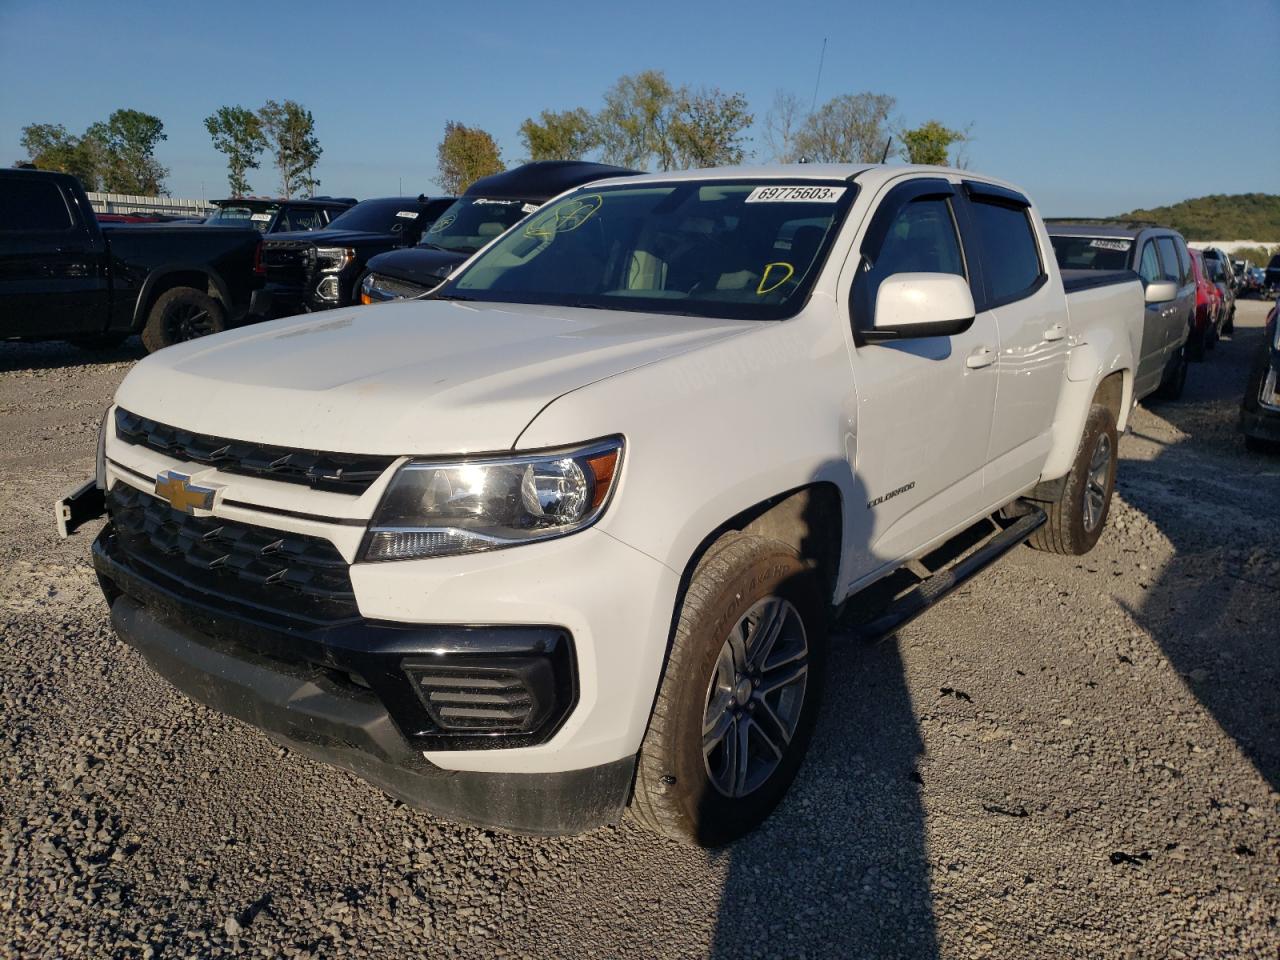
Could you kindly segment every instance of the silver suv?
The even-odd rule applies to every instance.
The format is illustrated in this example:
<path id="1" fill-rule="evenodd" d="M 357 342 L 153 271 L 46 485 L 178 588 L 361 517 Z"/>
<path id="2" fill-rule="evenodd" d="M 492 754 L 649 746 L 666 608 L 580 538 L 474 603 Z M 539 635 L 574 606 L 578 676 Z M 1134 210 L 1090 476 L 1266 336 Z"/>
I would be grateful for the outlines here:
<path id="1" fill-rule="evenodd" d="M 1133 271 L 1139 275 L 1144 288 L 1156 281 L 1173 281 L 1178 291 L 1174 300 L 1147 302 L 1140 357 L 1134 381 L 1134 397 L 1140 399 L 1158 390 L 1164 399 L 1177 399 L 1185 382 L 1188 354 L 1197 354 L 1198 344 L 1189 342 L 1194 326 L 1196 290 L 1189 253 L 1184 239 L 1176 230 L 1145 222 L 1093 219 L 1051 219 L 1046 222 L 1060 270 Z"/>

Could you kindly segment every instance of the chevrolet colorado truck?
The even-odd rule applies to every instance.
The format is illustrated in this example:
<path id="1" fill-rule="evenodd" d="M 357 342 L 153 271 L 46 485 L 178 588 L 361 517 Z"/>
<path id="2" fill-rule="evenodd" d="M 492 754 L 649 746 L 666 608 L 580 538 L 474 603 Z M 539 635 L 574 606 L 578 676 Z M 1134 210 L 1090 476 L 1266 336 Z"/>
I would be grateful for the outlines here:
<path id="1" fill-rule="evenodd" d="M 249 227 L 208 227 L 197 224 L 100 225 L 79 180 L 68 174 L 22 169 L 0 170 L 0 339 L 37 340 L 63 339 L 88 347 L 111 346 L 138 332 L 149 351 L 224 329 L 246 313 L 252 293 L 261 282 L 259 233 Z"/>
<path id="2" fill-rule="evenodd" d="M 836 611 L 864 637 L 886 636 L 1019 543 L 1070 555 L 1091 550 L 1106 522 L 1142 339 L 1143 288 L 1131 273 L 1062 277 L 1040 215 L 1015 186 L 949 168 L 806 164 L 672 172 L 598 182 L 560 196 L 487 247 L 429 297 L 297 317 L 185 344 L 142 360 L 123 381 L 104 420 L 95 479 L 56 505 L 64 530 L 108 513 L 91 551 L 118 633 L 180 690 L 313 756 L 349 769 L 408 802 L 465 821 L 532 833 L 577 832 L 618 818 L 627 807 L 654 831 L 707 846 L 728 842 L 755 827 L 782 800 L 811 739 Z"/>

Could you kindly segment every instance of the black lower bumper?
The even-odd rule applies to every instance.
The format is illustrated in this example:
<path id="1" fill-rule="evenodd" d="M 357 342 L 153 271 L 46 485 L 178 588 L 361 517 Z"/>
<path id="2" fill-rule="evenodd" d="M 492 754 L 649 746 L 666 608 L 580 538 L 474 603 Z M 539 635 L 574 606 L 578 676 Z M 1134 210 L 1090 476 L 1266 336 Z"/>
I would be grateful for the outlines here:
<path id="1" fill-rule="evenodd" d="M 1241 413 L 1239 429 L 1247 436 L 1262 440 L 1280 443 L 1280 411 L 1270 411 L 1260 407 L 1254 410 L 1243 409 Z"/>
<path id="2" fill-rule="evenodd" d="M 93 556 L 119 635 L 143 654 L 157 672 L 190 697 L 259 728 L 306 756 L 349 770 L 411 805 L 472 824 L 532 834 L 573 834 L 619 819 L 629 797 L 636 758 L 630 757 L 594 768 L 542 774 L 457 772 L 442 769 L 424 759 L 425 749 L 519 746 L 530 739 L 469 737 L 455 741 L 421 728 L 430 721 L 430 703 L 409 689 L 404 663 L 417 670 L 424 650 L 443 663 L 507 665 L 543 631 L 531 629 L 424 627 L 358 621 L 312 630 L 268 624 L 181 594 L 154 571 L 144 577 L 120 555 L 110 525 L 94 544 Z"/>

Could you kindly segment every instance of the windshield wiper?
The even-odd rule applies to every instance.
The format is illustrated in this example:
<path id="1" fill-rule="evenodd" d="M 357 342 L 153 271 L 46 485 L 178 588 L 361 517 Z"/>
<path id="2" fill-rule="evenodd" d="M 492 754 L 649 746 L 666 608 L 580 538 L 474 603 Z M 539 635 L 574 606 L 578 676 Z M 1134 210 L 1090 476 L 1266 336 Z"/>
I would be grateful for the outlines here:
<path id="1" fill-rule="evenodd" d="M 424 295 L 424 298 L 447 300 L 465 302 L 473 302 L 478 298 L 457 294 L 436 293 Z"/>

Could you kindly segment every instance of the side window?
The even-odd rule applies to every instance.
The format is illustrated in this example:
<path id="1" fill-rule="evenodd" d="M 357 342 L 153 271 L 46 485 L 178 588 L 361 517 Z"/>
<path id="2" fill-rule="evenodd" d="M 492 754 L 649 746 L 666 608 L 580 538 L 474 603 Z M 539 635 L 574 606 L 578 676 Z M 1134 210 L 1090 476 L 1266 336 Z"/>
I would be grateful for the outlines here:
<path id="1" fill-rule="evenodd" d="M 878 281 L 897 273 L 912 272 L 929 272 L 965 275 L 964 261 L 954 219 L 947 200 L 934 198 L 908 202 L 896 215 L 874 260 L 873 271 Z"/>
<path id="2" fill-rule="evenodd" d="M 1027 210 L 1019 206 L 1011 206 L 975 199 L 970 205 L 982 252 L 982 265 L 991 300 L 995 303 L 1005 303 L 1030 293 L 1043 274 L 1039 252 Z"/>
<path id="3" fill-rule="evenodd" d="M 1147 241 L 1143 247 L 1138 272 L 1144 284 L 1156 281 L 1162 278 L 1154 241 Z"/>
<path id="4" fill-rule="evenodd" d="M 1158 246 L 1162 263 L 1161 278 L 1181 284 L 1181 267 L 1174 241 L 1172 237 L 1159 237 L 1156 241 Z"/>
<path id="5" fill-rule="evenodd" d="M 1181 269 L 1181 283 L 1184 285 L 1190 283 L 1192 279 L 1189 254 L 1185 244 L 1180 238 L 1174 237 L 1174 242 L 1177 252 Z"/>
<path id="6" fill-rule="evenodd" d="M 0 231 L 7 232 L 70 230 L 75 225 L 61 191 L 57 184 L 51 181 L 34 178 L 0 177 Z"/>

